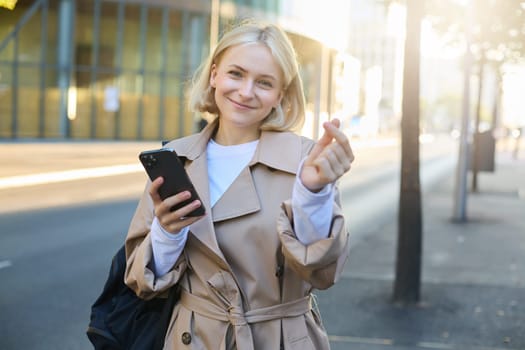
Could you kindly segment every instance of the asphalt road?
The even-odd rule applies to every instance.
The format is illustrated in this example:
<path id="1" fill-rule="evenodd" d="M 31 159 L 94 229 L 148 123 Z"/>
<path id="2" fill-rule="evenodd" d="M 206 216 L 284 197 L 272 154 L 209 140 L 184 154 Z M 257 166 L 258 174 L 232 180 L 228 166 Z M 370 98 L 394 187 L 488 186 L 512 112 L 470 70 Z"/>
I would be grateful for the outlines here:
<path id="1" fill-rule="evenodd" d="M 92 349 L 85 334 L 89 318 L 90 306 L 102 288 L 108 271 L 110 259 L 123 242 L 129 222 L 146 179 L 142 171 L 136 170 L 124 174 L 62 181 L 51 183 L 0 189 L 0 303 L 0 349 L 7 350 L 24 349 L 59 350 Z M 349 227 L 355 241 L 362 239 L 373 227 L 394 220 L 396 211 L 399 186 L 399 148 L 397 144 L 374 145 L 359 145 L 355 147 L 356 159 L 352 170 L 341 183 L 344 204 L 349 218 Z M 453 173 L 456 151 L 455 143 L 443 142 L 437 148 L 430 144 L 422 146 L 422 182 L 426 189 L 438 179 Z M 136 148 L 125 157 L 120 153 L 114 160 L 106 154 L 101 165 L 93 160 L 80 162 L 74 152 L 61 154 L 60 164 L 69 164 L 74 168 L 135 162 Z M 30 174 L 36 170 L 25 167 L 19 174 Z M 47 162 L 42 171 L 56 171 Z M 94 152 L 93 159 L 101 159 Z"/>

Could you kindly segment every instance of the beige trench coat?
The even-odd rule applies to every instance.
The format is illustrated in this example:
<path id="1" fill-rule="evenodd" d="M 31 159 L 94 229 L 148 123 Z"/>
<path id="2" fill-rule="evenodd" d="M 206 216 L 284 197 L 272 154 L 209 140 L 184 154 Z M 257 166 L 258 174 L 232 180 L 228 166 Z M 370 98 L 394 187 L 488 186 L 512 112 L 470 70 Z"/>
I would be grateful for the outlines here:
<path id="1" fill-rule="evenodd" d="M 166 145 L 175 149 L 178 154 L 186 159 L 186 168 L 204 204 L 208 215 L 191 226 L 184 252 L 169 273 L 157 279 L 148 266 L 153 257 L 149 231 L 154 215 L 153 203 L 148 193 L 148 183 L 131 222 L 126 241 L 127 265 L 125 281 L 139 296 L 148 299 L 159 295 L 175 284 L 180 283 L 183 288 L 181 300 L 175 307 L 167 334 L 164 349 L 249 350 L 278 350 L 281 344 L 287 350 L 314 350 L 330 349 L 327 336 L 316 309 L 312 306 L 311 293 L 313 289 L 325 289 L 333 285 L 340 275 L 348 253 L 348 238 L 337 192 L 329 237 L 307 246 L 297 240 L 293 230 L 290 201 L 292 189 L 300 162 L 314 146 L 313 141 L 289 132 L 263 132 L 252 160 L 214 206 L 210 209 L 206 153 L 206 145 L 218 122 L 213 122 L 200 133 L 173 141 Z"/>

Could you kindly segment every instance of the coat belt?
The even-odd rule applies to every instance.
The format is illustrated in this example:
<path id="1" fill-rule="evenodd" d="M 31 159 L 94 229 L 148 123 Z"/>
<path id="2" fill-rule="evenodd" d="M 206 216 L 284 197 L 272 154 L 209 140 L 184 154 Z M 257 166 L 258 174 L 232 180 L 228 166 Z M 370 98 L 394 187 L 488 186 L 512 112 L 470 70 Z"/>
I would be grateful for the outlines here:
<path id="1" fill-rule="evenodd" d="M 253 339 L 249 324 L 268 321 L 290 317 L 295 317 L 303 315 L 310 311 L 312 307 L 310 295 L 304 297 L 293 301 L 262 308 L 250 310 L 245 312 L 238 306 L 232 305 L 221 306 L 213 303 L 206 299 L 194 295 L 184 290 L 181 292 L 180 304 L 192 311 L 206 317 L 219 321 L 228 322 L 234 327 L 234 331 L 237 349 L 250 350 L 254 350 Z"/>

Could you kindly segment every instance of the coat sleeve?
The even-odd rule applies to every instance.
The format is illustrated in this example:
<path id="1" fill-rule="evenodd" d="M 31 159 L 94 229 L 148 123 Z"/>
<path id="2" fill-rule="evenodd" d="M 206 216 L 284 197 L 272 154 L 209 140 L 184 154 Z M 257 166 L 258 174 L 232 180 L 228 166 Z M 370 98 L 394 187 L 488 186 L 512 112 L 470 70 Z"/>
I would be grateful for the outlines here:
<path id="1" fill-rule="evenodd" d="M 150 237 L 150 230 L 154 215 L 154 206 L 148 191 L 152 183 L 148 180 L 146 186 L 130 224 L 125 242 L 126 256 L 126 260 L 125 283 L 140 297 L 146 299 L 150 299 L 158 295 L 177 283 L 180 278 L 185 271 L 187 266 L 184 253 L 183 253 L 169 272 L 161 277 L 156 278 L 154 273 L 150 268 L 153 257 L 152 243 Z"/>
<path id="2" fill-rule="evenodd" d="M 349 251 L 349 235 L 346 229 L 345 222 L 340 203 L 339 191 L 336 185 L 335 190 L 333 213 L 328 237 L 307 245 L 302 244 L 296 237 L 293 226 L 293 221 L 291 204 L 290 200 L 284 202 L 281 207 L 280 215 L 278 219 L 277 226 L 279 236 L 282 246 L 282 251 L 286 261 L 291 268 L 304 280 L 312 285 L 315 289 L 326 289 L 333 285 L 338 279 L 341 274 L 344 265 L 347 259 Z"/>

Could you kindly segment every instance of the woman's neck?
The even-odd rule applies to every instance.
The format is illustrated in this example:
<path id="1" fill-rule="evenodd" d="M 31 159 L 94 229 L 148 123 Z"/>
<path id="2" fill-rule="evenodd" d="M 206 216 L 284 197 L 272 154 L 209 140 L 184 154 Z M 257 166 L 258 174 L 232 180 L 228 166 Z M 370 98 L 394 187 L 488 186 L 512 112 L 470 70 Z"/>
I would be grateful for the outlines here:
<path id="1" fill-rule="evenodd" d="M 251 142 L 259 139 L 261 132 L 258 128 L 236 128 L 226 127 L 220 123 L 219 124 L 218 128 L 213 138 L 216 143 L 227 146 L 241 144 Z"/>

